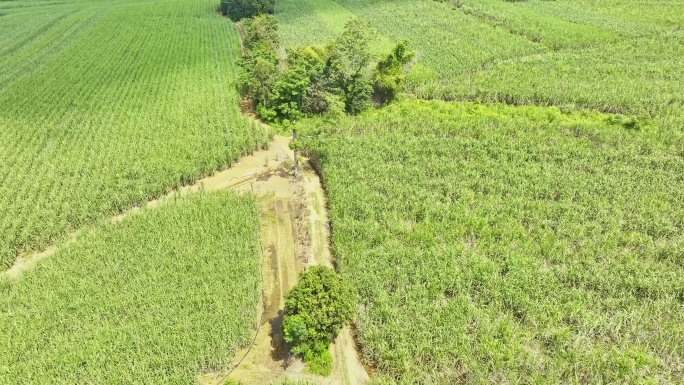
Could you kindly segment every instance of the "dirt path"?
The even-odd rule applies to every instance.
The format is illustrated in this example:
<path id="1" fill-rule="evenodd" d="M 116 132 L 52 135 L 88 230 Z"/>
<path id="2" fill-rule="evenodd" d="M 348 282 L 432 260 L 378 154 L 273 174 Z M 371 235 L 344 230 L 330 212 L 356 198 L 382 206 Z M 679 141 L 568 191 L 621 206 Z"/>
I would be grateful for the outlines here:
<path id="1" fill-rule="evenodd" d="M 307 162 L 301 181 L 303 188 L 304 200 L 308 213 L 308 230 L 310 242 L 309 257 L 308 262 L 309 266 L 318 265 L 333 267 L 332 255 L 330 251 L 329 222 L 327 211 L 327 200 L 319 177 Z M 369 380 L 369 375 L 360 361 L 355 340 L 352 336 L 350 327 L 345 327 L 340 333 L 334 343 L 330 348 L 330 353 L 334 357 L 332 377 L 339 381 L 335 383 L 348 384 L 363 384 Z"/>
<path id="2" fill-rule="evenodd" d="M 171 198 L 197 192 L 202 189 L 209 192 L 224 189 L 236 189 L 247 184 L 261 176 L 275 170 L 283 164 L 288 158 L 290 137 L 275 136 L 268 149 L 257 151 L 250 155 L 241 158 L 239 162 L 228 169 L 216 172 L 214 175 L 201 179 L 193 185 L 185 186 L 158 199 L 150 201 L 144 206 L 147 208 L 154 207 Z M 70 234 L 65 242 L 58 245 L 53 245 L 42 251 L 19 256 L 11 268 L 3 272 L 6 277 L 13 279 L 17 277 L 23 272 L 33 267 L 41 260 L 52 255 L 60 248 L 65 246 L 78 238 L 80 230 Z M 110 218 L 115 223 L 130 215 L 140 212 L 141 208 L 137 207 Z"/>
<path id="3" fill-rule="evenodd" d="M 368 379 L 368 374 L 360 362 L 355 343 L 348 327 L 344 328 L 330 349 L 333 359 L 333 372 L 327 378 L 304 373 L 304 364 L 289 355 L 280 331 L 284 305 L 284 295 L 297 281 L 299 272 L 307 267 L 319 264 L 333 267 L 329 245 L 329 236 L 326 199 L 319 178 L 306 161 L 303 166 L 300 178 L 292 177 L 292 161 L 281 163 L 278 169 L 238 188 L 261 196 L 262 235 L 262 247 L 265 253 L 263 261 L 263 279 L 264 285 L 263 312 L 259 315 L 260 323 L 254 345 L 237 353 L 236 359 L 241 361 L 234 370 L 205 374 L 199 378 L 200 383 L 210 385 L 226 383 L 227 376 L 244 384 L 260 384 L 279 383 L 287 379 L 316 384 L 364 384 Z"/>
<path id="4" fill-rule="evenodd" d="M 333 360 L 333 372 L 327 378 L 304 373 L 304 364 L 290 356 L 284 343 L 280 329 L 284 304 L 284 296 L 296 283 L 301 270 L 314 265 L 333 266 L 329 243 L 329 234 L 326 199 L 318 176 L 306 160 L 302 166 L 300 178 L 293 177 L 293 162 L 289 148 L 290 137 L 276 136 L 267 150 L 262 150 L 245 157 L 232 167 L 200 180 L 196 184 L 184 187 L 165 196 L 147 203 L 144 208 L 156 207 L 166 200 L 204 190 L 208 192 L 228 189 L 252 193 L 260 197 L 261 229 L 261 241 L 264 252 L 263 261 L 263 288 L 262 309 L 258 317 L 259 323 L 254 345 L 239 352 L 235 358 L 241 363 L 231 372 L 224 371 L 204 374 L 197 379 L 204 384 L 224 384 L 228 376 L 245 384 L 260 384 L 279 383 L 286 379 L 303 381 L 314 384 L 347 385 L 364 384 L 368 379 L 368 374 L 360 362 L 355 343 L 349 328 L 344 328 L 330 349 Z M 80 232 L 73 232 L 67 241 L 58 246 L 53 246 L 43 251 L 19 257 L 12 268 L 3 273 L 12 280 L 79 237 Z M 134 208 L 111 218 L 114 223 L 141 211 L 141 208 Z"/>

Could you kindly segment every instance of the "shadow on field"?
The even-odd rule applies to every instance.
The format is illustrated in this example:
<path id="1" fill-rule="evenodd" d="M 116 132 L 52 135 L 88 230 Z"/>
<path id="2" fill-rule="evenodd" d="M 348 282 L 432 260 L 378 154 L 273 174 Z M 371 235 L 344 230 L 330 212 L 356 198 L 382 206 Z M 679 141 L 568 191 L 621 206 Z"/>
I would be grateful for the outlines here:
<path id="1" fill-rule="evenodd" d="M 283 368 L 287 367 L 288 359 L 290 355 L 289 350 L 282 334 L 282 328 L 281 328 L 284 316 L 283 310 L 278 312 L 277 317 L 273 318 L 269 321 L 271 325 L 271 343 L 272 349 L 271 356 L 274 361 L 279 363 Z"/>

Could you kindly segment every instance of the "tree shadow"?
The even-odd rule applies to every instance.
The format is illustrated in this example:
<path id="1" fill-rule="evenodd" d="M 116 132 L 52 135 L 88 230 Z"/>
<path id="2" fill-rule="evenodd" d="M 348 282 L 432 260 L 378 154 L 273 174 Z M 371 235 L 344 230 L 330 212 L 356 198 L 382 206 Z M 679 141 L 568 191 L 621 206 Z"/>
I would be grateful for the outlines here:
<path id="1" fill-rule="evenodd" d="M 286 367 L 290 357 L 290 353 L 282 332 L 282 326 L 284 315 L 283 311 L 280 310 L 277 316 L 269 320 L 271 327 L 271 344 L 272 348 L 271 352 L 271 356 L 274 361 L 280 363 L 282 367 Z"/>

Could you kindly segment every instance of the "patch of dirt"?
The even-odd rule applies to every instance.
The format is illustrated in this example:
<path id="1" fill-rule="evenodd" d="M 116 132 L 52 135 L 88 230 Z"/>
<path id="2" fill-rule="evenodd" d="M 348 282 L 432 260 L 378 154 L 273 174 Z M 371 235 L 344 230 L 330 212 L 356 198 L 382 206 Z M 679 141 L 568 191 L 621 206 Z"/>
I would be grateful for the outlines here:
<path id="1" fill-rule="evenodd" d="M 284 343 L 280 328 L 282 321 L 284 305 L 284 295 L 294 286 L 302 269 L 315 265 L 333 266 L 329 245 L 329 229 L 325 196 L 318 176 L 307 161 L 302 166 L 300 178 L 293 177 L 292 161 L 281 163 L 279 168 L 241 187 L 247 189 L 262 197 L 261 207 L 262 225 L 261 239 L 264 252 L 263 265 L 263 310 L 253 346 L 237 353 L 236 359 L 238 363 L 235 369 L 201 375 L 199 383 L 213 385 L 225 383 L 228 377 L 244 384 L 261 384 L 276 383 L 286 380 L 304 381 L 315 384 L 363 384 L 370 378 L 359 359 L 355 342 L 349 327 L 344 328 L 329 349 L 333 359 L 333 370 L 331 376 L 323 377 L 304 373 L 304 364 L 290 355 Z"/>
<path id="2" fill-rule="evenodd" d="M 4 272 L 5 276 L 10 279 L 16 279 L 22 272 L 30 269 L 37 265 L 42 260 L 54 254 L 59 248 L 71 243 L 76 240 L 80 234 L 80 230 L 70 234 L 67 240 L 58 247 L 58 246 L 53 245 L 42 251 L 19 256 L 15 261 L 12 267 Z"/>
<path id="3" fill-rule="evenodd" d="M 308 255 L 307 266 L 321 265 L 333 267 L 334 263 L 330 249 L 330 230 L 326 196 L 321 183 L 320 178 L 312 167 L 310 161 L 305 161 L 302 176 L 299 182 L 299 192 L 298 197 L 302 200 L 301 204 L 305 209 L 305 219 L 307 239 L 300 247 L 308 247 Z M 347 326 L 341 330 L 337 338 L 330 348 L 330 352 L 333 358 L 333 370 L 331 376 L 336 384 L 365 384 L 369 379 L 369 374 L 360 360 L 356 343 L 351 331 L 351 327 Z"/>

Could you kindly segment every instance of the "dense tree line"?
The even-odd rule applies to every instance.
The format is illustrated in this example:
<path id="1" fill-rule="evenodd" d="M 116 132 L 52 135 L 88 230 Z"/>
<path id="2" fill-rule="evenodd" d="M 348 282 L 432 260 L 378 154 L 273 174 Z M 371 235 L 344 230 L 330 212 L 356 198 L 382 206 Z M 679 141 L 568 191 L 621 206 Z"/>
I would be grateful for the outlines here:
<path id="1" fill-rule="evenodd" d="M 414 52 L 408 50 L 408 41 L 402 41 L 373 67 L 369 47 L 371 37 L 367 27 L 359 20 L 351 20 L 338 37 L 324 46 L 306 46 L 286 49 L 286 58 L 280 58 L 278 52 L 279 46 L 276 18 L 268 15 L 262 15 L 242 21 L 245 32 L 244 43 L 246 53 L 243 59 L 241 84 L 244 93 L 252 102 L 258 115 L 264 120 L 274 122 L 290 122 L 304 116 L 327 114 L 334 116 L 345 114 L 357 114 L 371 106 L 374 100 L 378 105 L 394 100 L 403 87 L 406 67 L 414 57 Z"/>

